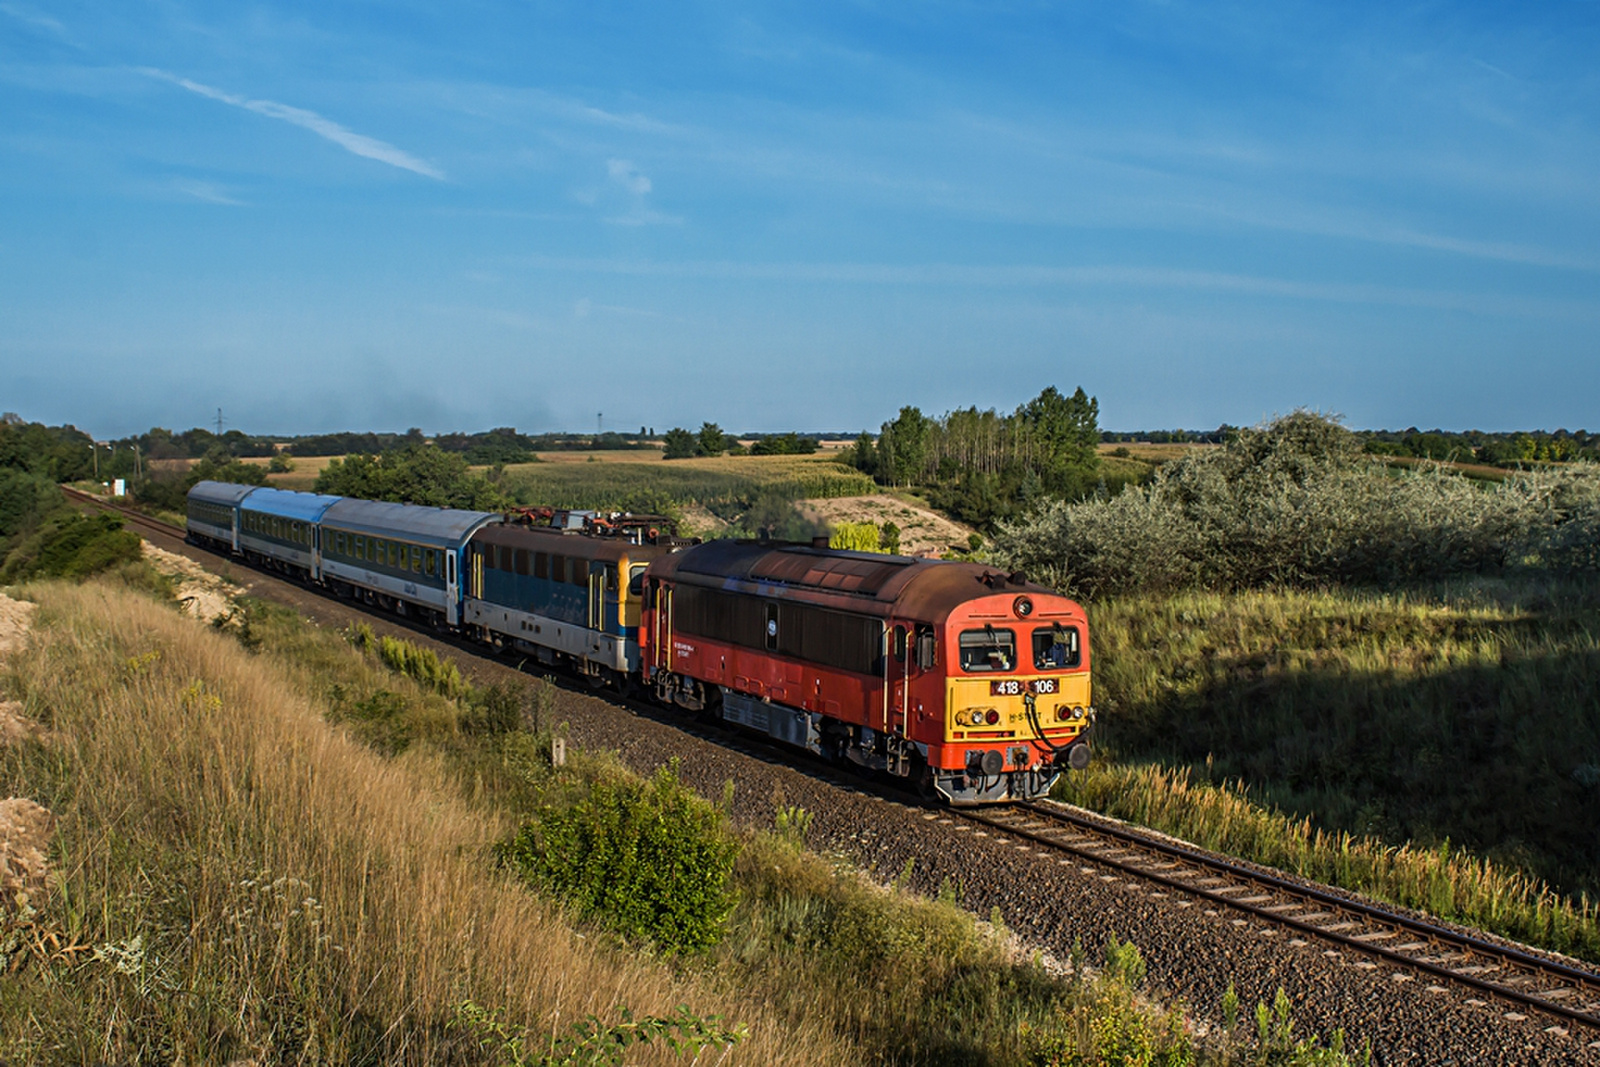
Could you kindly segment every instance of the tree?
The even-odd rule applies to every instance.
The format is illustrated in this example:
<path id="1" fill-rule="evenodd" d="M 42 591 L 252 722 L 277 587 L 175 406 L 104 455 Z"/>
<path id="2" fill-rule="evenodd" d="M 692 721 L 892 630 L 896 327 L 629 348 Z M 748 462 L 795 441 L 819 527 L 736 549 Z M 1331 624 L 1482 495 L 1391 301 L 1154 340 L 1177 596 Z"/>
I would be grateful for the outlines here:
<path id="1" fill-rule="evenodd" d="M 704 422 L 696 437 L 699 454 L 707 456 L 719 456 L 728 448 L 726 437 L 718 424 L 711 422 Z"/>
<path id="2" fill-rule="evenodd" d="M 884 424 L 879 441 L 879 475 L 895 485 L 911 484 L 920 477 L 926 460 L 930 422 L 916 406 L 903 406 L 894 422 Z"/>
<path id="3" fill-rule="evenodd" d="M 675 427 L 666 433 L 664 440 L 664 446 L 663 459 L 669 460 L 695 457 L 697 453 L 697 447 L 698 443 L 694 435 L 680 427 Z"/>
<path id="4" fill-rule="evenodd" d="M 486 511 L 500 510 L 506 504 L 503 495 L 485 479 L 469 472 L 466 458 L 458 453 L 448 453 L 430 445 L 414 445 L 379 456 L 358 454 L 330 462 L 319 475 L 314 486 L 316 492 L 370 499 Z"/>
<path id="5" fill-rule="evenodd" d="M 1063 495 L 1076 495 L 1093 483 L 1099 472 L 1098 444 L 1100 433 L 1097 425 L 1098 403 L 1079 387 L 1070 398 L 1064 396 L 1053 386 L 1049 386 L 1019 412 L 1040 450 L 1035 465 L 1046 491 Z"/>

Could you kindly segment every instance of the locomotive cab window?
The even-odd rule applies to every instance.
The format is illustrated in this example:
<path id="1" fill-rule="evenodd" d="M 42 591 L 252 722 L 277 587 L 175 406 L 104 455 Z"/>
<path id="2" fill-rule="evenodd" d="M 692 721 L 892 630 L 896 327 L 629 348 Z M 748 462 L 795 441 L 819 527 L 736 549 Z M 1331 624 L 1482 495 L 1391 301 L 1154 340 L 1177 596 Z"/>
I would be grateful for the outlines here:
<path id="1" fill-rule="evenodd" d="M 1014 670 L 1017 662 L 1014 631 L 986 626 L 983 629 L 962 631 L 959 638 L 959 654 L 961 670 L 968 672 L 1001 672 Z"/>
<path id="2" fill-rule="evenodd" d="M 1081 662 L 1080 634 L 1076 627 L 1064 627 L 1058 624 L 1047 627 L 1040 627 L 1033 631 L 1032 642 L 1034 665 L 1037 670 L 1059 670 L 1077 667 Z"/>
<path id="3" fill-rule="evenodd" d="M 638 597 L 642 595 L 644 586 L 644 581 L 647 565 L 643 564 L 635 564 L 630 566 L 629 573 L 628 593 L 630 597 Z"/>

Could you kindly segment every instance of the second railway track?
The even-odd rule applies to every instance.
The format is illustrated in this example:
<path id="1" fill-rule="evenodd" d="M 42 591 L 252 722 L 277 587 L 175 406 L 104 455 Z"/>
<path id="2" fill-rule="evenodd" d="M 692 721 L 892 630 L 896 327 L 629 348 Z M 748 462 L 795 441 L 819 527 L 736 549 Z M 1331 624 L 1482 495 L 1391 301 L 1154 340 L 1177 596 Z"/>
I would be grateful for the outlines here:
<path id="1" fill-rule="evenodd" d="M 1259 868 L 1048 804 L 1028 804 L 990 810 L 952 810 L 951 814 L 1054 850 L 1235 911 L 1297 933 L 1502 1000 L 1524 1009 L 1543 1013 L 1600 1032 L 1600 974 Z"/>

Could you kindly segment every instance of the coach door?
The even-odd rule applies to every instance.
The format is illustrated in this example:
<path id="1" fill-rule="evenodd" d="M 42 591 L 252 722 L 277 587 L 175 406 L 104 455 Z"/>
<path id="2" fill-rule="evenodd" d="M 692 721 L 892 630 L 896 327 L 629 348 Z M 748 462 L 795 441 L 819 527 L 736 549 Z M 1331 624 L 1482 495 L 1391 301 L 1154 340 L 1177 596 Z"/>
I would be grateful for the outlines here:
<path id="1" fill-rule="evenodd" d="M 597 632 L 603 628 L 605 599 L 604 576 L 604 566 L 599 560 L 590 560 L 588 564 L 587 584 L 588 588 L 588 628 Z"/>
<path id="2" fill-rule="evenodd" d="M 458 550 L 452 546 L 447 546 L 442 550 L 445 563 L 445 608 L 447 625 L 456 626 L 459 622 L 458 611 L 459 601 L 458 594 L 458 579 L 457 562 Z"/>

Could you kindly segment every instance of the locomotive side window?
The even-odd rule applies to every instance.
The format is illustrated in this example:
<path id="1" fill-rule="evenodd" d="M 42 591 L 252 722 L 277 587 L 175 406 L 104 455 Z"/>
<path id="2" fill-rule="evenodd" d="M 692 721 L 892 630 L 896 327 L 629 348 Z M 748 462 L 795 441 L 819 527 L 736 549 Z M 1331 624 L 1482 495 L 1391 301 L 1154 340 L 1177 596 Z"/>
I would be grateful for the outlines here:
<path id="1" fill-rule="evenodd" d="M 541 579 L 548 579 L 550 574 L 550 558 L 548 554 L 544 552 L 536 552 L 534 556 L 534 577 Z"/>
<path id="2" fill-rule="evenodd" d="M 550 580 L 558 583 L 566 581 L 566 560 L 564 556 L 552 554 L 550 558 Z"/>
<path id="3" fill-rule="evenodd" d="M 969 672 L 993 672 L 1013 670 L 1017 663 L 1014 632 L 1008 629 L 999 630 L 987 625 L 984 629 L 963 631 L 959 638 L 960 669 Z"/>
<path id="4" fill-rule="evenodd" d="M 513 557 L 513 569 L 516 574 L 522 576 L 528 576 L 529 572 L 529 554 L 527 549 L 515 549 Z"/>
<path id="5" fill-rule="evenodd" d="M 588 584 L 588 569 L 587 560 L 571 558 L 569 562 L 570 571 L 569 582 L 574 585 L 587 588 Z"/>
<path id="6" fill-rule="evenodd" d="M 1039 670 L 1058 670 L 1078 667 L 1081 662 L 1080 633 L 1076 627 L 1063 627 L 1058 623 L 1051 626 L 1034 629 L 1032 637 L 1033 656 L 1035 668 Z"/>

